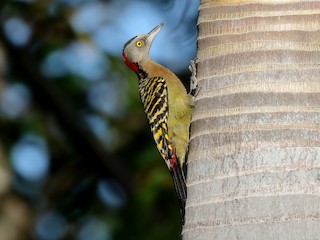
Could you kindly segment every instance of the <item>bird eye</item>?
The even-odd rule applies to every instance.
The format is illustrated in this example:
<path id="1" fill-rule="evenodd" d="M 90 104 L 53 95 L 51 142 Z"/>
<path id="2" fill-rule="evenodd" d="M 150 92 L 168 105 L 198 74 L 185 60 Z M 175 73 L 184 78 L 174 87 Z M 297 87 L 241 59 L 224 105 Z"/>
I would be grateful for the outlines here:
<path id="1" fill-rule="evenodd" d="M 143 42 L 141 41 L 137 41 L 136 44 L 137 47 L 139 47 L 143 46 Z"/>

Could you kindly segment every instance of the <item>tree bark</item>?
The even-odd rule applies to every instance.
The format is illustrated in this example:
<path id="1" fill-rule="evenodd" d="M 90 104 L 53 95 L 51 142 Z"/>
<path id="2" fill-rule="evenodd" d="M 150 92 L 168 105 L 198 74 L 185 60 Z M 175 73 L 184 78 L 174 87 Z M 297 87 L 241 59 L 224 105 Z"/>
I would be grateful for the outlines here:
<path id="1" fill-rule="evenodd" d="M 186 223 L 183 229 L 183 240 L 209 239 L 319 239 L 320 233 L 320 82 L 320 1 L 223 1 L 201 0 L 198 23 L 199 30 L 197 75 L 198 83 L 201 89 L 195 100 L 195 105 L 191 128 L 187 176 L 188 196 L 186 207 Z"/>

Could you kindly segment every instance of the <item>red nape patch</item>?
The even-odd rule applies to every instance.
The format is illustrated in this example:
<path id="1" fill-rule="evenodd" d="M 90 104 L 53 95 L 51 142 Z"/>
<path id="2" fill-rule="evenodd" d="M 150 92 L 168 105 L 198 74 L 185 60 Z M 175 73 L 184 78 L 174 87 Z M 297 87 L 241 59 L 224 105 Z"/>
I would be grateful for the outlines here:
<path id="1" fill-rule="evenodd" d="M 130 62 L 127 57 L 125 53 L 123 51 L 122 53 L 124 61 L 128 67 L 137 73 L 138 73 L 138 71 L 139 69 L 137 64 L 135 63 Z"/>

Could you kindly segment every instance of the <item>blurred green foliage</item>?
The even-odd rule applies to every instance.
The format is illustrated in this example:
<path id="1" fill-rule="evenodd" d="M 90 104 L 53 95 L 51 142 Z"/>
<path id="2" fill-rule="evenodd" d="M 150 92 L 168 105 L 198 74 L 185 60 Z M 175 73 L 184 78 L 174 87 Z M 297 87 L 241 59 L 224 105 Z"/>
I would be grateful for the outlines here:
<path id="1" fill-rule="evenodd" d="M 12 196 L 27 209 L 23 217 L 29 224 L 14 229 L 19 233 L 9 239 L 44 239 L 41 228 L 40 220 L 44 213 L 52 212 L 61 214 L 65 222 L 62 232 L 56 239 L 82 239 L 79 234 L 84 232 L 84 227 L 88 219 L 99 219 L 103 224 L 102 232 L 109 232 L 108 239 L 171 239 L 180 239 L 181 223 L 178 205 L 169 173 L 159 155 L 152 140 L 146 121 L 137 91 L 137 77 L 124 64 L 120 58 L 103 53 L 110 70 L 105 73 L 102 79 L 91 81 L 76 74 L 68 74 L 56 77 L 48 77 L 42 69 L 43 63 L 51 52 L 64 48 L 76 41 L 94 45 L 89 35 L 75 32 L 70 26 L 69 19 L 83 1 L 76 1 L 72 4 L 68 4 L 64 1 L 4 1 L 0 2 L 2 33 L 5 21 L 10 18 L 17 17 L 27 22 L 32 29 L 32 37 L 26 45 L 14 46 L 3 33 L 0 40 L 0 52 L 2 56 L 5 52 L 4 62 L 1 62 L 0 95 L 9 86 L 18 83 L 26 87 L 31 97 L 26 109 L 15 117 L 9 117 L 0 111 L 0 148 L 5 153 L 1 155 L 0 166 L 10 166 L 12 148 L 26 134 L 40 136 L 45 142 L 49 152 L 50 166 L 46 176 L 37 181 L 31 181 L 22 177 L 13 167 L 3 168 L 10 174 L 11 188 L 0 192 L 0 200 L 8 196 Z M 105 82 L 117 86 L 115 94 L 117 105 L 112 111 L 120 111 L 113 113 L 92 107 L 88 101 L 89 90 L 95 85 Z M 102 197 L 98 190 L 103 181 L 116 183 L 113 190 L 105 189 L 115 195 L 120 195 L 120 207 L 115 207 Z M 87 115 L 94 116 L 106 124 L 107 130 L 105 138 L 99 138 L 99 134 L 93 134 L 92 126 L 84 120 Z M 100 234 L 96 228 L 92 233 L 91 239 L 106 239 L 106 235 Z M 0 209 L 5 208 L 4 202 L 0 201 Z M 78 134 L 77 129 L 84 132 Z M 70 119 L 64 114 L 70 114 Z M 164 4 L 160 1 L 155 4 Z M 93 144 L 85 145 L 93 141 Z"/>

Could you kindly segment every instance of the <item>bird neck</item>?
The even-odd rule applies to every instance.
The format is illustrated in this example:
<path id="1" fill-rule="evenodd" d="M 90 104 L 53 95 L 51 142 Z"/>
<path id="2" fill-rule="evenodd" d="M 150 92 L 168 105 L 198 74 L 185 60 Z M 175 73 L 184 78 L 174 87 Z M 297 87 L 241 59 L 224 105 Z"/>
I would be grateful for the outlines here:
<path id="1" fill-rule="evenodd" d="M 131 62 L 128 58 L 124 51 L 122 53 L 123 59 L 127 66 L 131 69 L 137 73 L 139 68 L 138 64 L 134 62 Z"/>
<path id="2" fill-rule="evenodd" d="M 161 76 L 167 71 L 167 69 L 161 65 L 156 62 L 152 60 L 151 60 L 149 56 L 148 56 L 144 58 L 138 63 L 138 77 L 141 78 L 151 78 Z"/>
<path id="3" fill-rule="evenodd" d="M 146 69 L 143 68 L 146 62 L 151 61 L 150 57 L 148 56 L 145 57 L 142 61 L 136 62 L 131 62 L 128 58 L 124 51 L 122 53 L 124 61 L 128 67 L 134 71 L 138 76 L 139 79 L 146 79 L 148 76 Z"/>
<path id="4" fill-rule="evenodd" d="M 148 56 L 144 58 L 137 64 L 138 66 L 138 70 L 137 74 L 140 80 L 146 79 L 152 77 L 153 77 L 153 70 L 158 67 L 156 62 L 152 61 L 149 56 Z"/>

